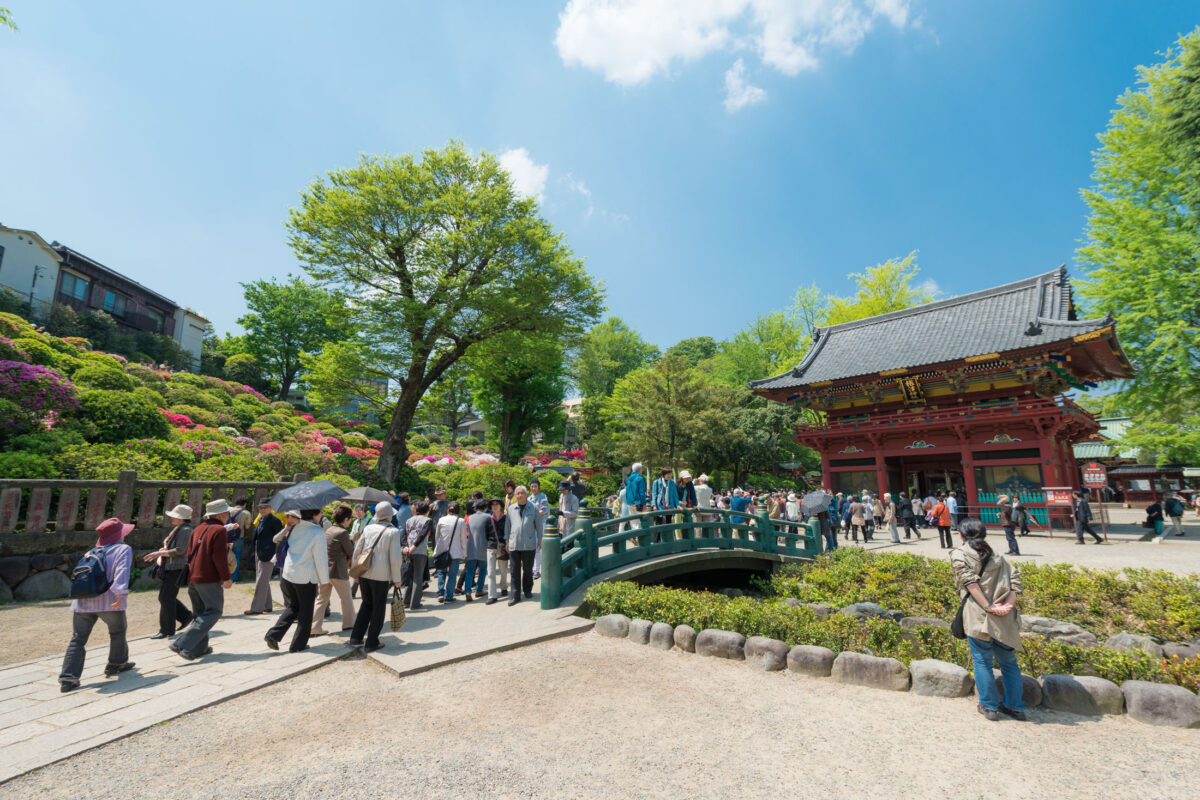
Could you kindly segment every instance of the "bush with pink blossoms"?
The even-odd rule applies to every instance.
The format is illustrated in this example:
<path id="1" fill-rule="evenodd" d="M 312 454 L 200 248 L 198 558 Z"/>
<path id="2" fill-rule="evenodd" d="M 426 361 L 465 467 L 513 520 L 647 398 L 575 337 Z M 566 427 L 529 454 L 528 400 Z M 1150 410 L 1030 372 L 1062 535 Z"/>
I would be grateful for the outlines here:
<path id="1" fill-rule="evenodd" d="M 322 439 L 322 444 L 329 449 L 329 451 L 335 454 L 340 454 L 344 452 L 345 448 L 342 442 L 338 439 L 334 437 L 326 437 Z"/>
<path id="2" fill-rule="evenodd" d="M 260 445 L 260 449 L 264 451 L 269 452 L 280 450 L 282 448 L 282 444 L 278 442 L 268 442 Z"/>
<path id="3" fill-rule="evenodd" d="M 193 428 L 195 424 L 190 417 L 182 414 L 175 414 L 163 409 L 159 409 L 162 414 L 166 417 L 169 424 L 173 427 L 185 430 Z"/>

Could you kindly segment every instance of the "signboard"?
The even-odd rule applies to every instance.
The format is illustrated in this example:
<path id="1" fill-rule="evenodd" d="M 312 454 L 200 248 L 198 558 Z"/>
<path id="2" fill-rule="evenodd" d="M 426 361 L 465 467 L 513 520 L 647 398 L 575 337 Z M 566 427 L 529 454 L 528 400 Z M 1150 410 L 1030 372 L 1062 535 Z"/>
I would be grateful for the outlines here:
<path id="1" fill-rule="evenodd" d="M 1071 488 L 1067 487 L 1044 487 L 1044 492 L 1047 506 L 1072 507 L 1072 501 Z"/>
<path id="2" fill-rule="evenodd" d="M 1104 488 L 1108 485 L 1107 470 L 1104 465 L 1094 462 L 1089 462 L 1082 467 L 1082 474 L 1084 486 L 1091 488 Z"/>

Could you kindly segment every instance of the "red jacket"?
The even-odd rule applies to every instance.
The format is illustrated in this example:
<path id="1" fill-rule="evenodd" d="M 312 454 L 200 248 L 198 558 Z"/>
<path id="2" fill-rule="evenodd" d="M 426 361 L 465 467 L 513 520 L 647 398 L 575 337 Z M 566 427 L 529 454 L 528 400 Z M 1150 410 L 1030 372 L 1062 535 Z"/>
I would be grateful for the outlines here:
<path id="1" fill-rule="evenodd" d="M 231 579 L 228 561 L 228 534 L 223 524 L 215 522 L 205 522 L 194 528 L 189 545 L 187 558 L 188 584 L 201 584 L 222 583 Z"/>

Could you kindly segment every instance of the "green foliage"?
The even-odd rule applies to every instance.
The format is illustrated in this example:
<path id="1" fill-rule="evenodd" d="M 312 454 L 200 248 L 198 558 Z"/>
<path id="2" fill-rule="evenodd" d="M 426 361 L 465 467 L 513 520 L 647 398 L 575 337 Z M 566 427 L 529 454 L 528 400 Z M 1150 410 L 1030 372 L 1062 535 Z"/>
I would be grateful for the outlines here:
<path id="1" fill-rule="evenodd" d="M 352 477 L 346 474 L 339 472 L 329 472 L 316 475 L 311 478 L 314 481 L 327 480 L 331 481 L 342 488 L 347 490 L 355 488 L 361 485 Z"/>
<path id="2" fill-rule="evenodd" d="M 180 469 L 180 461 L 174 456 L 165 459 L 163 452 L 139 446 L 145 443 L 138 442 L 135 447 L 118 444 L 88 444 L 67 446 L 55 460 L 58 475 L 67 479 L 94 480 L 116 480 L 121 470 L 136 470 L 140 479 L 163 480 L 178 480 L 190 477 L 190 457 L 186 471 Z"/>
<path id="3" fill-rule="evenodd" d="M 457 427 L 473 417 L 471 392 L 467 363 L 460 361 L 448 368 L 438 380 L 431 385 L 422 399 L 418 412 L 421 418 L 440 426 L 444 426 L 449 433 L 452 443 L 457 443 Z"/>
<path id="4" fill-rule="evenodd" d="M 36 334 L 31 335 L 13 340 L 13 346 L 26 353 L 30 359 L 28 363 L 60 369 L 64 369 L 60 362 L 60 355 L 40 338 L 33 338 Z"/>
<path id="5" fill-rule="evenodd" d="M 577 349 L 573 363 L 572 375 L 575 385 L 583 397 L 606 397 L 611 395 L 618 380 L 634 370 L 648 365 L 658 358 L 659 352 L 656 347 L 644 341 L 637 332 L 618 317 L 611 316 L 604 321 L 592 327 L 583 337 Z"/>
<path id="6" fill-rule="evenodd" d="M 265 453 L 263 459 L 276 474 L 285 477 L 301 473 L 311 476 L 336 470 L 336 462 L 333 455 L 286 442 L 280 449 Z"/>
<path id="7" fill-rule="evenodd" d="M 136 394 L 103 390 L 88 390 L 80 393 L 80 408 L 71 416 L 89 441 L 115 443 L 130 439 L 167 438 L 170 429 L 165 417 L 152 402 Z"/>
<path id="8" fill-rule="evenodd" d="M 609 496 L 618 494 L 621 487 L 620 473 L 615 474 L 602 472 L 594 474 L 585 481 L 589 489 L 587 497 L 591 505 L 599 505 Z"/>
<path id="9" fill-rule="evenodd" d="M 935 297 L 932 291 L 919 285 L 912 286 L 918 275 L 917 252 L 913 251 L 905 258 L 893 258 L 873 267 L 868 267 L 864 273 L 852 273 L 849 277 L 857 283 L 857 293 L 851 298 L 830 297 L 822 321 L 824 325 L 835 325 L 903 309 L 933 301 Z"/>
<path id="10" fill-rule="evenodd" d="M 533 470 L 527 467 L 502 464 L 495 464 L 476 468 L 447 471 L 443 484 L 447 488 L 447 498 L 465 503 L 474 491 L 482 491 L 486 498 L 504 497 L 503 483 L 510 478 L 520 485 L 528 486 L 534 475 Z M 549 497 L 554 486 L 543 486 Z"/>
<path id="11" fill-rule="evenodd" d="M 77 369 L 72 376 L 72 380 L 82 389 L 103 389 L 117 391 L 133 391 L 135 387 L 134 379 L 125 373 L 94 364 L 90 364 Z"/>
<path id="12" fill-rule="evenodd" d="M 697 366 L 702 362 L 714 357 L 718 351 L 718 344 L 711 336 L 701 336 L 682 340 L 666 350 L 665 355 L 670 356 L 678 356 L 684 359 L 688 366 L 693 367 Z"/>
<path id="13" fill-rule="evenodd" d="M 372 300 L 352 304 L 346 311 L 360 349 L 374 372 L 359 376 L 394 380 L 400 394 L 389 415 L 393 435 L 385 439 L 378 468 L 387 479 L 394 479 L 406 460 L 405 438 L 421 398 L 434 382 L 473 346 L 507 333 L 537 334 L 564 341 L 582 332 L 601 312 L 602 292 L 550 224 L 538 216 L 536 200 L 518 195 L 495 155 L 474 156 L 458 141 L 416 156 L 363 156 L 358 166 L 331 172 L 311 185 L 289 217 L 290 244 L 312 278 L 349 295 L 364 296 L 369 287 Z"/>
<path id="14" fill-rule="evenodd" d="M 210 427 L 216 427 L 218 424 L 217 416 L 210 410 L 196 406 L 183 404 L 172 405 L 170 409 L 171 413 L 184 415 L 190 418 L 194 424 Z"/>
<path id="15" fill-rule="evenodd" d="M 53 458 L 48 455 L 43 455 L 29 452 L 12 451 L 8 452 L 0 452 L 0 478 L 29 479 L 49 479 L 58 477 Z"/>
<path id="16" fill-rule="evenodd" d="M 413 498 L 424 497 L 426 492 L 433 487 L 431 483 L 423 478 L 414 467 L 405 464 L 398 472 L 394 484 L 395 492 L 408 492 Z"/>
<path id="17" fill-rule="evenodd" d="M 709 368 L 712 375 L 721 382 L 734 387 L 743 387 L 750 381 L 778 374 L 791 369 L 801 360 L 811 344 L 810 332 L 801 325 L 799 316 L 789 311 L 776 311 L 757 318 L 730 340 L 722 343 Z"/>
<path id="18" fill-rule="evenodd" d="M 194 479 L 199 480 L 230 481 L 274 481 L 278 478 L 266 459 L 252 456 L 234 454 L 232 455 L 220 455 L 206 459 L 196 464 L 193 470 Z"/>
<path id="19" fill-rule="evenodd" d="M 416 434 L 409 437 L 408 442 L 409 447 L 416 449 L 423 449 L 428 448 L 431 442 L 424 434 Z"/>
<path id="20" fill-rule="evenodd" d="M 1200 30 L 1182 37 L 1162 63 L 1137 69 L 1139 87 L 1123 93 L 1093 156 L 1093 187 L 1081 193 L 1090 210 L 1084 243 L 1077 253 L 1088 278 L 1079 290 L 1096 314 L 1110 313 L 1117 319 L 1122 347 L 1136 368 L 1134 377 L 1123 386 L 1122 399 L 1127 407 L 1152 413 L 1163 406 L 1179 404 L 1181 392 L 1194 398 L 1200 381 L 1200 293 L 1196 289 L 1197 255 L 1200 251 L 1200 202 L 1193 178 L 1200 170 L 1194 88 L 1200 75 Z"/>
<path id="21" fill-rule="evenodd" d="M 79 431 L 59 427 L 51 430 L 38 431 L 12 437 L 8 443 L 8 449 L 14 452 L 22 451 L 45 456 L 55 456 L 65 448 L 71 445 L 84 444 L 84 439 Z"/>
<path id="22" fill-rule="evenodd" d="M 201 389 L 191 385 L 181 383 L 177 378 L 173 378 L 166 390 L 165 395 L 172 407 L 179 406 L 193 406 L 202 408 L 214 413 L 228 409 L 232 405 L 229 397 L 220 392 L 207 389 Z"/>
<path id="23" fill-rule="evenodd" d="M 0 7 L 0 26 L 7 27 L 13 31 L 19 30 L 13 18 L 11 10 L 4 7 Z"/>
<path id="24" fill-rule="evenodd" d="M 139 382 L 144 385 L 160 390 L 164 387 L 167 381 L 163 375 L 150 367 L 141 364 L 131 363 L 125 366 L 125 372 Z"/>
<path id="25" fill-rule="evenodd" d="M 256 357 L 248 353 L 239 353 L 226 358 L 223 368 L 224 377 L 230 381 L 255 387 L 260 386 L 263 380 L 263 368 Z"/>
<path id="26" fill-rule="evenodd" d="M 512 465 L 528 452 L 535 431 L 540 431 L 546 441 L 560 439 L 566 417 L 562 404 L 566 391 L 563 369 L 564 352 L 562 343 L 555 337 L 508 334 L 476 346 L 469 357 L 471 383 L 476 406 L 497 437 L 500 459 Z"/>

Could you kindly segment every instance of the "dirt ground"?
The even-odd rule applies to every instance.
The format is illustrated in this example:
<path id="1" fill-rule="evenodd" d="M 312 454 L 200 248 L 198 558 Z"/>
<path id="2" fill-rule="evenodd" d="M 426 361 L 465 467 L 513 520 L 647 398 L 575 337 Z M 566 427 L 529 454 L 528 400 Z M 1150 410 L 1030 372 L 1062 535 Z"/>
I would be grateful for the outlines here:
<path id="1" fill-rule="evenodd" d="M 30 774 L 3 787 L 11 797 L 239 798 L 298 797 L 640 798 L 655 797 L 721 798 L 774 795 L 793 798 L 940 797 L 1049 798 L 1194 798 L 1198 731 L 1154 728 L 1123 717 L 1095 719 L 1035 710 L 1029 722 L 989 722 L 975 711 L 973 699 L 941 699 L 855 687 L 783 673 L 761 673 L 742 663 L 654 649 L 589 633 L 399 679 L 368 661 L 346 660 L 175 720 Z"/>

